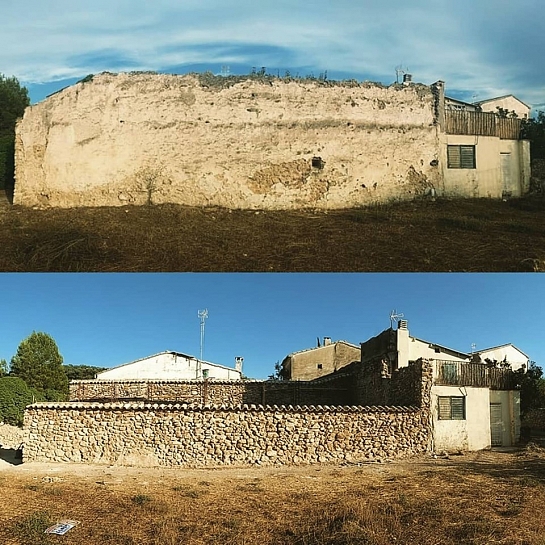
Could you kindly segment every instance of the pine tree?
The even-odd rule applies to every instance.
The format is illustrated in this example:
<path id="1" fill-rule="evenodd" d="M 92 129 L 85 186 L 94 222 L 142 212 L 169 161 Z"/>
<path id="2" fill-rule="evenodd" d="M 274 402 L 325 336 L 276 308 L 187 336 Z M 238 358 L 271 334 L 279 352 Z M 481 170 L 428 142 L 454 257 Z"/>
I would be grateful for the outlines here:
<path id="1" fill-rule="evenodd" d="M 9 187 L 13 184 L 14 174 L 14 157 L 15 127 L 17 119 L 23 116 L 25 109 L 30 103 L 27 89 L 20 84 L 16 77 L 7 77 L 0 73 L 0 190 L 5 186 Z"/>
<path id="2" fill-rule="evenodd" d="M 11 375 L 22 378 L 28 386 L 43 394 L 47 401 L 60 401 L 68 398 L 68 379 L 63 368 L 63 359 L 53 338 L 48 334 L 41 332 L 33 332 L 30 336 L 22 341 L 19 346 L 16 354 L 11 361 Z"/>

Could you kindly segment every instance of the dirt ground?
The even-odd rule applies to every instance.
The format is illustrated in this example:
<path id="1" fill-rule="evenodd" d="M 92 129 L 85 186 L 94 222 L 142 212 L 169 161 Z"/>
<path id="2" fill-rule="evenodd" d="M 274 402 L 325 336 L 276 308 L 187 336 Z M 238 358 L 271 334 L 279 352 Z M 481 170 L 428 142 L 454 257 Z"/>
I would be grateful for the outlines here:
<path id="1" fill-rule="evenodd" d="M 540 195 L 505 201 L 486 199 L 449 200 L 441 199 L 376 205 L 358 209 L 321 211 L 264 211 L 190 207 L 167 205 L 38 210 L 11 205 L 0 191 L 0 271 L 86 271 L 109 272 L 123 271 L 222 272 L 364 272 L 368 271 L 431 272 L 447 271 L 472 272 L 545 272 L 545 199 Z"/>
<path id="2" fill-rule="evenodd" d="M 545 542 L 545 450 L 531 446 L 525 449 L 496 450 L 435 457 L 428 455 L 412 459 L 383 463 L 282 467 L 207 469 L 137 468 L 72 464 L 14 464 L 5 450 L 0 467 L 1 498 L 0 503 L 0 541 L 7 544 L 64 543 L 152 544 L 158 543 L 263 545 L 268 544 L 335 545 L 403 543 L 411 544 L 490 543 L 541 545 Z M 63 536 L 50 536 L 42 532 L 47 526 L 65 519 L 76 520 L 79 524 Z"/>

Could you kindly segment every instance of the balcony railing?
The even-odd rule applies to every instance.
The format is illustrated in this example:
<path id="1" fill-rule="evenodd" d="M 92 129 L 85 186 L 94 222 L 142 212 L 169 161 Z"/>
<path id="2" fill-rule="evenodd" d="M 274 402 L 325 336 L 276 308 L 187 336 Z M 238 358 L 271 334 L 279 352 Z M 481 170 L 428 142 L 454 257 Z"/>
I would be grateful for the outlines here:
<path id="1" fill-rule="evenodd" d="M 435 384 L 441 385 L 484 387 L 497 390 L 511 390 L 516 388 L 517 383 L 515 374 L 512 370 L 504 368 L 500 368 L 480 363 L 471 363 L 440 360 L 436 360 L 436 371 Z"/>
<path id="2" fill-rule="evenodd" d="M 470 135 L 493 136 L 503 139 L 512 139 L 517 140 L 521 138 L 522 120 L 517 118 L 501 118 L 494 113 L 484 112 L 462 111 L 445 111 L 445 127 L 444 129 L 447 134 L 462 135 Z"/>

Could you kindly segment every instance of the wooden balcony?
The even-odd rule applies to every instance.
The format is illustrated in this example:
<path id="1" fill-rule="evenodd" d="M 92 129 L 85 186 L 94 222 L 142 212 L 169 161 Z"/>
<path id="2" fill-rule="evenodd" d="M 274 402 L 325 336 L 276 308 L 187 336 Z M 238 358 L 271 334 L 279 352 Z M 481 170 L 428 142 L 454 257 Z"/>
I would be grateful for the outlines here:
<path id="1" fill-rule="evenodd" d="M 487 387 L 496 390 L 514 390 L 517 386 L 516 374 L 510 369 L 494 367 L 487 364 L 477 363 L 470 363 L 440 360 L 435 360 L 436 370 L 435 385 L 454 386 Z"/>
<path id="2" fill-rule="evenodd" d="M 498 116 L 494 113 L 484 112 L 462 111 L 447 111 L 445 113 L 445 123 L 444 130 L 447 134 L 460 135 L 474 135 L 499 137 L 501 139 L 511 139 L 516 140 L 521 139 L 522 119 L 516 118 L 503 118 Z"/>

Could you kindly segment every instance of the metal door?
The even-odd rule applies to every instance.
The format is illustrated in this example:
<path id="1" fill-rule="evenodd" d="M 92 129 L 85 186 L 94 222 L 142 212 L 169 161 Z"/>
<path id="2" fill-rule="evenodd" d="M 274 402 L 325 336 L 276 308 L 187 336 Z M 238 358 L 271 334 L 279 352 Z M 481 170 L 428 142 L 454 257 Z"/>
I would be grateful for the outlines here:
<path id="1" fill-rule="evenodd" d="M 502 411 L 502 407 L 501 403 L 491 403 L 490 406 L 491 439 L 491 446 L 502 446 L 503 442 L 503 432 Z"/>

